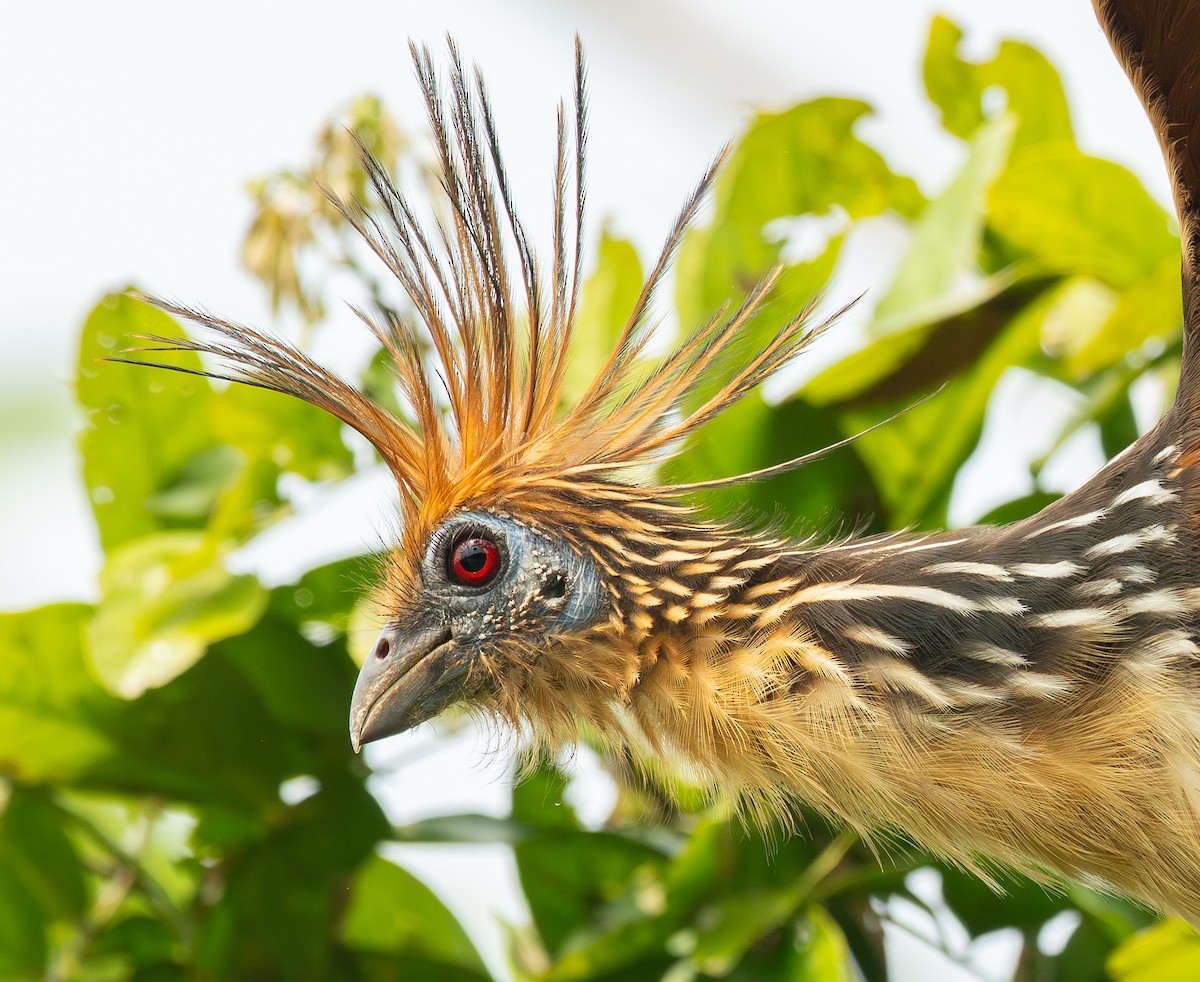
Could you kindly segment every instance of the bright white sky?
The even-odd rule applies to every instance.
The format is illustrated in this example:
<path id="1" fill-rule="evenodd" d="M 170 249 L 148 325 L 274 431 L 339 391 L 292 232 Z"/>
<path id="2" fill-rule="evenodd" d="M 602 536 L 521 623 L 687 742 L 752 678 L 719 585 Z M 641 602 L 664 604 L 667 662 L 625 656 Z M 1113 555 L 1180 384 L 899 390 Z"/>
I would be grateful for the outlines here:
<path id="1" fill-rule="evenodd" d="M 591 228 L 607 218 L 649 253 L 716 149 L 739 132 L 751 112 L 830 92 L 864 97 L 879 111 L 862 132 L 929 192 L 941 186 L 960 159 L 924 101 L 918 63 L 932 13 L 946 12 L 966 29 L 969 54 L 986 56 L 1003 36 L 1029 40 L 1046 52 L 1064 75 L 1081 144 L 1132 167 L 1165 204 L 1166 186 L 1156 144 L 1084 0 L 944 0 L 743 1 L 735 6 L 716 0 L 422 0 L 350 0 L 336 5 L 277 0 L 214 0 L 199 6 L 142 0 L 101 4 L 77 0 L 23 4 L 0 2 L 0 189 L 0 495 L 0 610 L 94 596 L 98 554 L 74 459 L 75 418 L 68 389 L 79 323 L 102 293 L 132 284 L 201 303 L 245 322 L 269 322 L 264 296 L 238 264 L 238 248 L 250 215 L 247 180 L 307 160 L 315 132 L 330 113 L 356 94 L 378 92 L 409 129 L 420 121 L 406 47 L 408 37 L 438 45 L 449 31 L 489 78 L 519 197 L 532 195 L 533 229 L 548 187 L 553 106 L 569 90 L 574 33 L 583 36 L 591 71 Z M 457 808 L 496 810 L 506 798 L 498 770 L 473 767 L 479 748 L 471 739 L 446 744 L 405 773 L 389 795 L 402 818 Z M 385 482 L 366 478 L 347 502 L 323 502 L 304 530 L 326 530 L 316 549 L 331 555 L 373 540 L 387 510 Z M 489 895 L 487 879 L 506 876 L 501 858 L 452 858 L 410 858 L 463 911 L 498 907 L 517 917 L 502 889 Z M 845 274 L 840 289 L 850 296 L 887 281 L 869 262 Z M 996 451 L 978 480 L 992 485 L 1021 477 L 1011 459 Z M 381 755 L 407 756 L 432 743 L 427 727 L 407 744 L 393 741 Z M 288 552 L 287 528 L 274 531 L 268 556 Z M 1016 437 L 1039 424 L 1033 414 L 1017 421 Z"/>

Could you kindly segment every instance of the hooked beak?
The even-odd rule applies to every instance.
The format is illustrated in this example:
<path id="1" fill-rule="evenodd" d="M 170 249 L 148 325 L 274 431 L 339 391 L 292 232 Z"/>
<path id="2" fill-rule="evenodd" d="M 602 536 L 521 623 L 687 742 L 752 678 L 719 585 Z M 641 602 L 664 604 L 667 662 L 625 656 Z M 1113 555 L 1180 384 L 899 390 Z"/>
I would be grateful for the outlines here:
<path id="1" fill-rule="evenodd" d="M 453 684 L 467 674 L 470 659 L 455 647 L 450 629 L 442 627 L 411 630 L 399 623 L 388 623 L 383 629 L 370 656 L 362 667 L 353 693 L 350 717 L 350 736 L 356 754 L 367 743 L 403 732 L 432 717 L 461 695 L 461 687 Z"/>

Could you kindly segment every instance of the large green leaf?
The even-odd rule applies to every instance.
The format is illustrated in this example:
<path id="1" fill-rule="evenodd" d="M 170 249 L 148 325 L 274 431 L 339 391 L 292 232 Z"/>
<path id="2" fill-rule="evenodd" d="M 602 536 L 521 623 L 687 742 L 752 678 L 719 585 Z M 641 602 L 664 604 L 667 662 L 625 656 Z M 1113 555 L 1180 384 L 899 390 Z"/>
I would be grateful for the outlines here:
<path id="1" fill-rule="evenodd" d="M 183 373 L 96 360 L 121 355 L 143 334 L 171 338 L 183 336 L 181 327 L 165 313 L 125 295 L 111 295 L 95 308 L 83 327 L 76 391 L 90 422 L 81 439 L 85 477 L 104 548 L 111 549 L 133 537 L 167 529 L 207 527 L 212 540 L 244 539 L 272 518 L 282 504 L 276 483 L 281 472 L 290 471 L 313 481 L 341 477 L 350 473 L 352 456 L 342 439 L 342 426 L 335 418 L 299 400 L 238 385 L 216 392 L 205 378 L 192 374 L 203 367 L 195 353 L 173 352 L 167 356 Z"/>
<path id="2" fill-rule="evenodd" d="M 1168 920 L 1159 923 L 1128 940 L 1114 951 L 1107 961 L 1107 969 L 1114 982 L 1191 982 L 1200 977 L 1200 937 L 1192 927 L 1179 920 Z"/>
<path id="3" fill-rule="evenodd" d="M 1031 149 L 1016 159 L 991 187 L 988 203 L 988 226 L 1020 255 L 1034 259 L 1047 268 L 1061 273 L 1090 275 L 1117 289 L 1125 289 L 1155 274 L 1165 259 L 1178 261 L 1179 243 L 1168 215 L 1130 171 L 1116 163 L 1083 154 L 1070 145 L 1056 144 Z"/>
<path id="4" fill-rule="evenodd" d="M 1035 932 L 1047 921 L 1070 905 L 1067 897 L 1062 893 L 1024 879 L 1003 880 L 1004 893 L 998 893 L 976 877 L 960 870 L 948 869 L 942 875 L 943 896 L 948 907 L 974 937 L 1006 927 L 1015 927 L 1026 932 Z"/>
<path id="5" fill-rule="evenodd" d="M 238 670 L 265 707 L 268 719 L 299 734 L 312 735 L 315 760 L 329 758 L 329 763 L 340 765 L 346 760 L 349 744 L 347 713 L 357 672 L 342 644 L 317 646 L 297 632 L 293 625 L 274 617 L 265 617 L 252 632 L 232 637 L 220 644 L 221 657 Z"/>
<path id="6" fill-rule="evenodd" d="M 79 853 L 65 831 L 61 811 L 51 804 L 44 790 L 12 786 L 0 815 L 0 867 L 6 868 L 9 875 L 21 880 L 47 916 L 69 920 L 83 916 L 88 897 Z"/>
<path id="7" fill-rule="evenodd" d="M 857 406 L 891 404 L 898 399 L 915 400 L 971 368 L 1017 314 L 1024 310 L 1054 279 L 1033 275 L 1030 270 L 1015 269 L 983 279 L 965 296 L 948 299 L 944 308 L 928 312 L 928 320 L 879 338 L 816 375 L 801 389 L 804 397 L 821 407 L 835 403 Z"/>
<path id="8" fill-rule="evenodd" d="M 996 55 L 988 61 L 968 62 L 959 57 L 958 50 L 963 32 L 945 17 L 937 16 L 932 21 L 923 67 L 924 80 L 929 98 L 941 110 L 943 127 L 963 139 L 970 139 L 988 118 L 1006 110 L 1017 119 L 1015 144 L 1018 148 L 1044 142 L 1071 142 L 1073 138 L 1069 112 L 1063 88 L 1057 72 L 1044 56 L 1029 45 L 1010 40 L 1002 41 Z M 1003 106 L 988 105 L 988 99 L 995 90 L 1003 91 L 1005 98 Z"/>
<path id="9" fill-rule="evenodd" d="M 228 573 L 209 539 L 202 534 L 178 531 L 144 536 L 113 549 L 101 574 L 101 600 L 88 633 L 88 657 L 93 670 L 112 692 L 131 699 L 149 688 L 166 683 L 196 662 L 212 642 L 247 631 L 259 618 L 266 606 L 267 594 L 253 577 Z"/>
<path id="10" fill-rule="evenodd" d="M 317 793 L 283 812 L 268 835 L 229 860 L 221 880 L 219 903 L 212 903 L 201 922 L 196 942 L 196 965 L 211 977 L 232 980 L 264 978 L 338 978 L 335 966 L 338 921 L 346 899 L 346 889 L 388 827 L 377 803 L 360 782 L 343 773 L 326 775 Z"/>
<path id="11" fill-rule="evenodd" d="M 1178 255 L 1173 252 L 1161 259 L 1155 268 L 1117 294 L 1115 306 L 1088 338 L 1065 357 L 1063 368 L 1068 377 L 1088 376 L 1118 362 L 1130 351 L 1135 351 L 1148 341 L 1164 341 L 1176 339 L 1182 330 L 1182 302 L 1181 273 Z"/>
<path id="12" fill-rule="evenodd" d="M 798 105 L 782 112 L 759 115 L 738 144 L 716 183 L 714 215 L 708 227 L 691 229 L 685 237 L 677 263 L 676 304 L 680 323 L 686 328 L 703 323 L 727 302 L 737 303 L 770 269 L 789 258 L 783 253 L 787 238 L 770 224 L 780 219 L 843 214 L 854 220 L 892 210 L 911 217 L 924 201 L 912 179 L 894 174 L 881 156 L 854 133 L 856 125 L 870 110 L 866 104 L 855 100 L 826 98 Z M 816 258 L 791 262 L 774 292 L 775 301 L 751 330 L 752 336 L 767 335 L 818 295 L 831 274 L 841 249 L 842 236 L 834 233 Z"/>
<path id="13" fill-rule="evenodd" d="M 731 409 L 705 426 L 688 452 L 674 459 L 663 471 L 668 480 L 684 483 L 747 473 L 820 450 L 848 436 L 835 409 L 815 406 L 796 396 L 777 406 L 769 406 L 758 393 L 752 393 Z M 871 476 L 852 446 L 782 476 L 704 494 L 705 505 L 712 511 L 729 513 L 760 521 L 799 516 L 810 526 L 822 527 L 871 519 L 880 513 L 881 504 Z"/>
<path id="14" fill-rule="evenodd" d="M 121 703 L 101 690 L 86 669 L 82 651 L 82 636 L 91 609 L 81 604 L 60 604 L 20 613 L 0 615 L 0 756 L 0 772 L 25 781 L 69 781 L 115 751 L 112 737 L 101 729 L 100 721 Z"/>
<path id="15" fill-rule="evenodd" d="M 391 954 L 407 961 L 417 958 L 440 964 L 444 969 L 455 967 L 469 971 L 481 979 L 487 976 L 483 963 L 463 929 L 432 891 L 408 872 L 380 856 L 371 855 L 356 872 L 350 890 L 349 905 L 341 920 L 340 933 L 342 941 L 355 950 Z"/>
<path id="16" fill-rule="evenodd" d="M 561 831 L 531 836 L 514 847 L 523 890 L 542 941 L 552 956 L 568 950 L 591 938 L 597 930 L 620 913 L 612 903 L 625 896 L 636 873 L 642 872 L 646 875 L 664 864 L 661 853 L 643 843 L 615 833 L 575 831 Z M 617 906 L 625 914 L 617 919 L 623 922 L 640 919 L 635 897 Z"/>
<path id="17" fill-rule="evenodd" d="M 48 950 L 47 925 L 36 898 L 22 880 L 10 873 L 0 861 L 0 977 L 7 982 L 32 982 L 44 978 Z"/>
<path id="18" fill-rule="evenodd" d="M 1001 374 L 1014 364 L 1030 364 L 1041 358 L 1041 324 L 1048 303 L 1043 280 L 1031 280 L 1017 283 L 960 316 L 944 321 L 931 333 L 925 325 L 875 343 L 867 359 L 883 354 L 876 364 L 851 365 L 852 379 L 838 379 L 834 368 L 813 380 L 803 393 L 818 402 L 835 396 L 845 400 L 841 426 L 849 433 L 862 430 L 893 413 L 910 410 L 857 441 L 854 448 L 869 470 L 891 527 L 916 523 L 926 527 L 942 525 L 955 474 L 976 447 L 992 391 Z M 919 395 L 926 395 L 940 382 L 945 387 L 923 404 L 909 410 Z"/>
<path id="19" fill-rule="evenodd" d="M 131 344 L 133 335 L 182 336 L 179 326 L 166 314 L 123 294 L 107 296 L 89 315 L 83 327 L 76 385 L 77 399 L 89 418 L 80 440 L 84 476 L 103 547 L 109 549 L 133 537 L 166 528 L 171 519 L 148 508 L 146 502 L 157 495 L 180 493 L 179 487 L 197 479 L 211 487 L 210 473 L 186 472 L 191 460 L 217 445 L 207 418 L 207 401 L 213 396 L 209 383 L 201 377 L 96 361 L 116 355 Z M 188 370 L 200 369 L 198 357 L 180 353 L 176 363 Z"/>
<path id="20" fill-rule="evenodd" d="M 613 350 L 617 336 L 628 320 L 643 285 L 644 275 L 640 261 L 632 243 L 616 237 L 606 227 L 601 233 L 596 251 L 596 268 L 583 285 L 564 382 L 564 396 L 571 404 L 578 400 Z"/>
<path id="21" fill-rule="evenodd" d="M 824 982 L 850 982 L 858 977 L 852 966 L 847 942 L 837 923 L 819 905 L 808 908 L 805 916 L 795 927 L 794 949 L 789 953 L 788 977 L 799 980 L 820 980 Z"/>
<path id="22" fill-rule="evenodd" d="M 640 867 L 657 868 L 665 862 L 661 853 L 646 844 L 615 833 L 589 832 L 581 829 L 573 809 L 565 801 L 566 777 L 554 767 L 542 766 L 514 790 L 512 820 L 540 830 L 515 842 L 514 851 L 524 893 L 543 944 L 551 955 L 557 957 L 572 940 L 574 948 L 595 935 L 602 909 L 626 893 L 632 876 Z"/>
<path id="23" fill-rule="evenodd" d="M 979 128 L 971 138 L 967 158 L 959 172 L 943 192 L 928 204 L 913 225 L 911 242 L 890 286 L 876 307 L 874 329 L 877 334 L 890 334 L 898 328 L 928 322 L 931 313 L 938 314 L 962 291 L 962 281 L 967 274 L 977 271 L 979 248 L 985 221 L 985 202 L 988 189 L 1006 164 L 1014 130 L 1013 118 L 1003 116 Z"/>

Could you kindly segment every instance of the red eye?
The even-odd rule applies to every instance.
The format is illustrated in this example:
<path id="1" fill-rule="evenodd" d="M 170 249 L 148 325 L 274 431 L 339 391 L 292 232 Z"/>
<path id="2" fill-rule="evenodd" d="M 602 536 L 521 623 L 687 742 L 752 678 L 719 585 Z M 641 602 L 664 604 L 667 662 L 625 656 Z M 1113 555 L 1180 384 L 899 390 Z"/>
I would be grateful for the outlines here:
<path id="1" fill-rule="evenodd" d="M 477 537 L 470 537 L 461 540 L 455 544 L 450 554 L 448 565 L 450 577 L 457 583 L 468 586 L 482 586 L 490 582 L 499 571 L 501 559 L 499 549 L 496 544 L 487 538 Z"/>

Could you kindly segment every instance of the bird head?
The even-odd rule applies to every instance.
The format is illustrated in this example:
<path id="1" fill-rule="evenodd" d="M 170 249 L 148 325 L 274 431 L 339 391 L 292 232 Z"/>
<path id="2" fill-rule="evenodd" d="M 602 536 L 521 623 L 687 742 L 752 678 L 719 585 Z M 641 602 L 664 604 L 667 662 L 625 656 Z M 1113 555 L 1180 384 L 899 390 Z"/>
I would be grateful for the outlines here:
<path id="1" fill-rule="evenodd" d="M 213 375 L 296 396 L 335 415 L 370 441 L 394 475 L 400 496 L 400 541 L 386 558 L 379 598 L 385 624 L 361 671 L 351 705 L 351 735 L 354 746 L 408 729 L 462 700 L 512 723 L 527 720 L 569 738 L 581 723 L 615 726 L 616 706 L 638 680 L 646 640 L 659 631 L 682 631 L 693 612 L 679 594 L 705 598 L 704 577 L 719 569 L 704 558 L 724 540 L 722 530 L 695 517 L 689 497 L 692 491 L 799 466 L 792 460 L 757 474 L 688 485 L 664 485 L 645 480 L 693 434 L 785 364 L 816 334 L 804 312 L 787 319 L 749 359 L 728 357 L 730 348 L 760 311 L 779 271 L 766 276 L 737 308 L 725 306 L 656 360 L 645 355 L 654 327 L 650 301 L 721 163 L 715 162 L 686 201 L 613 347 L 582 392 L 566 387 L 582 262 L 585 120 L 583 59 L 577 48 L 574 113 L 560 109 L 551 261 L 540 264 L 512 202 L 486 91 L 478 75 L 469 76 L 451 42 L 448 73 L 442 78 L 427 49 L 412 48 L 416 72 L 429 112 L 443 198 L 427 209 L 411 199 L 364 147 L 359 152 L 374 200 L 371 206 L 330 198 L 404 289 L 409 309 L 355 310 L 389 355 L 403 411 L 395 416 L 283 339 L 169 302 L 146 298 L 168 312 L 201 325 L 196 339 L 152 339 L 159 350 L 182 349 L 215 354 L 224 367 Z"/>
<path id="2" fill-rule="evenodd" d="M 532 677 L 547 674 L 546 666 L 571 657 L 571 648 L 596 633 L 609 608 L 600 567 L 572 537 L 568 526 L 520 516 L 519 508 L 493 501 L 490 505 L 458 508 L 415 535 L 389 558 L 387 584 L 382 593 L 387 622 L 363 666 L 353 696 L 350 733 L 356 746 L 409 728 L 435 715 L 449 703 L 466 700 L 479 705 L 498 704 L 503 692 L 527 694 Z"/>

